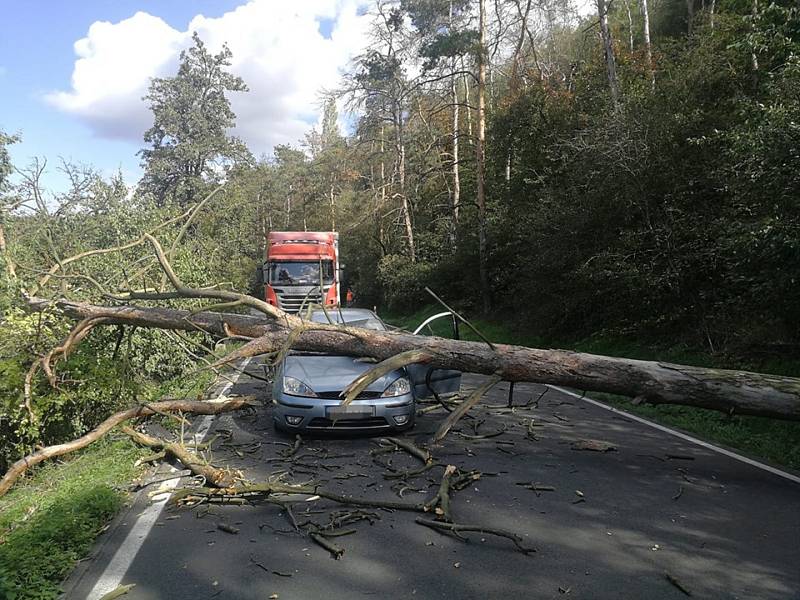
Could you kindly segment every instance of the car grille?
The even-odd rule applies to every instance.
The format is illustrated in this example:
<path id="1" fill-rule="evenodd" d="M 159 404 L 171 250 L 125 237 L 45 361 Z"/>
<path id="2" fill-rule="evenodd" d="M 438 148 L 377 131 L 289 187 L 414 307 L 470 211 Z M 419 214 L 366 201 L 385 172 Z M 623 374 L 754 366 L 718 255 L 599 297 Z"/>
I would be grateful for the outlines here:
<path id="1" fill-rule="evenodd" d="M 307 294 L 277 294 L 280 309 L 286 312 L 294 314 L 298 313 L 301 307 L 306 307 L 312 304 L 316 304 L 318 305 L 322 303 L 322 296 L 319 292 Z"/>
<path id="2" fill-rule="evenodd" d="M 386 419 L 382 417 L 376 417 L 361 419 L 339 419 L 335 420 L 317 417 L 310 421 L 307 428 L 323 428 L 327 429 L 346 428 L 372 428 L 389 427 Z"/>
<path id="3" fill-rule="evenodd" d="M 324 391 L 322 392 L 316 392 L 317 396 L 324 399 L 340 399 L 342 392 L 340 391 Z M 381 397 L 382 392 L 376 391 L 362 391 L 356 398 L 357 400 L 368 399 L 373 399 Z"/>

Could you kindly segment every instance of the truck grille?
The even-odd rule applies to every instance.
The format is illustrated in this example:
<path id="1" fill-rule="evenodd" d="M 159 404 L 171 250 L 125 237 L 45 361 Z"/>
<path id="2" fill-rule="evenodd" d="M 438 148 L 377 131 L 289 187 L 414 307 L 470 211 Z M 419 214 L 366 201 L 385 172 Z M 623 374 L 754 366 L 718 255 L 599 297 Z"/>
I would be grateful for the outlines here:
<path id="1" fill-rule="evenodd" d="M 318 305 L 322 303 L 322 296 L 317 292 L 313 292 L 307 295 L 305 294 L 288 294 L 284 293 L 280 294 L 276 294 L 278 299 L 279 307 L 285 312 L 294 314 L 298 312 L 302 306 L 307 307 L 312 304 L 316 304 Z"/>

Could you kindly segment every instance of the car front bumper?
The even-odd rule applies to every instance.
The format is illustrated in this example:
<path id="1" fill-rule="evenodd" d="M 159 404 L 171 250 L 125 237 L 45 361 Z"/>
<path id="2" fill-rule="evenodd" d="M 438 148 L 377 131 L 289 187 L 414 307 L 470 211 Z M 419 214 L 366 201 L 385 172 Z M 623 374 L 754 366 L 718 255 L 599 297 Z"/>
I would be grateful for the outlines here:
<path id="1" fill-rule="evenodd" d="M 299 397 L 283 394 L 273 399 L 273 419 L 277 427 L 288 431 L 307 432 L 319 431 L 364 432 L 401 431 L 413 427 L 415 412 L 415 400 L 411 393 L 400 396 L 353 401 L 348 407 L 341 407 L 341 402 L 337 399 Z M 290 423 L 286 417 L 302 418 L 299 423 Z"/>

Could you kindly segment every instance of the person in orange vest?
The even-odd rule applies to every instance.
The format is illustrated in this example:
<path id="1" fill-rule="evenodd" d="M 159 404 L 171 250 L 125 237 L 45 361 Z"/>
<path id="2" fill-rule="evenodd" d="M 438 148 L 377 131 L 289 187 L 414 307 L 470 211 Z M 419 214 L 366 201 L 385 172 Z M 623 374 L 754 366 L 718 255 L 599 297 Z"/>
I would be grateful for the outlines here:
<path id="1" fill-rule="evenodd" d="M 348 288 L 346 292 L 346 306 L 348 307 L 352 306 L 354 299 L 354 294 L 351 288 L 348 287 Z"/>

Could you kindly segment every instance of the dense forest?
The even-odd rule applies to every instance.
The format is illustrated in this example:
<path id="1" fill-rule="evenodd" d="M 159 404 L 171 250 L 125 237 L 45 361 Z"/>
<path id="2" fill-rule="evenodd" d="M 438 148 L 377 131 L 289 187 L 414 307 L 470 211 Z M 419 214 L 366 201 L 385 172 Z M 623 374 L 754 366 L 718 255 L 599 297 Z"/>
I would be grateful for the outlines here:
<path id="1" fill-rule="evenodd" d="M 258 293 L 265 234 L 271 230 L 337 230 L 341 235 L 348 282 L 360 304 L 401 315 L 427 304 L 426 285 L 468 314 L 494 314 L 551 341 L 603 334 L 667 341 L 713 352 L 791 351 L 800 340 L 797 288 L 800 271 L 800 8 L 793 2 L 598 0 L 592 13 L 582 14 L 567 0 L 382 0 L 375 4 L 372 43 L 355 59 L 337 89 L 321 90 L 322 123 L 297 144 L 276 147 L 273 156 L 255 157 L 236 136 L 231 94 L 247 94 L 247 83 L 230 72 L 230 50 L 210 51 L 197 35 L 174 76 L 154 79 L 144 100 L 153 112 L 153 126 L 143 133 L 142 179 L 132 188 L 120 177 L 106 179 L 90 166 L 36 161 L 12 165 L 7 149 L 26 133 L 14 131 L 14 122 L 0 122 L 0 361 L 0 470 L 36 444 L 65 440 L 94 426 L 115 408 L 162 395 L 166 383 L 209 354 L 204 335 L 120 328 L 93 330 L 54 375 L 30 367 L 69 331 L 69 325 L 50 315 L 25 311 L 24 296 L 115 301 L 115 294 L 164 290 L 165 278 L 141 235 L 157 234 L 183 280 L 196 287 L 213 285 Z M 44 190 L 42 172 L 61 168 L 71 184 L 64 190 Z"/>

